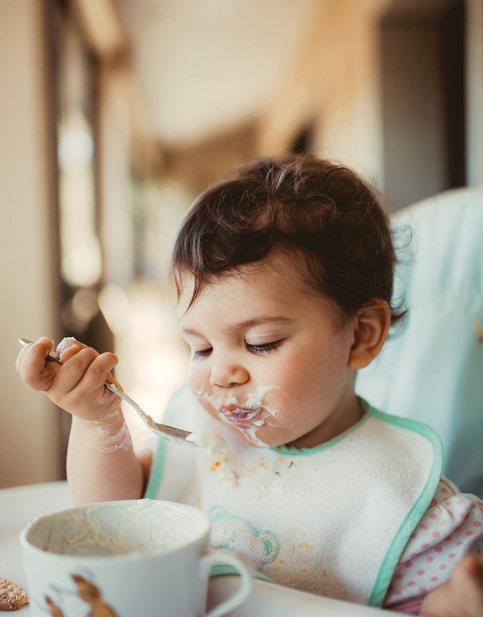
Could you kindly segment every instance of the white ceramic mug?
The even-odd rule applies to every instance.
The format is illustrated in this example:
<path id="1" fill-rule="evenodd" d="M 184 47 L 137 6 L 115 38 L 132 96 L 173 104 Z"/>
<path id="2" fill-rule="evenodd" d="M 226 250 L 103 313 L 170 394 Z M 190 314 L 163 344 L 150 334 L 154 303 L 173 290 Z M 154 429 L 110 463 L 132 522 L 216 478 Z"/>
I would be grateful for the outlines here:
<path id="1" fill-rule="evenodd" d="M 230 551 L 209 552 L 209 538 L 210 524 L 207 516 L 195 508 L 173 502 L 144 500 L 107 502 L 72 508 L 36 519 L 22 531 L 20 537 L 32 617 L 88 617 L 197 617 L 205 615 L 207 587 L 211 567 L 216 564 L 228 564 L 235 567 L 241 576 L 240 585 L 235 594 L 210 611 L 206 617 L 218 617 L 232 610 L 246 599 L 252 588 L 253 581 L 250 566 L 245 563 L 242 557 Z"/>

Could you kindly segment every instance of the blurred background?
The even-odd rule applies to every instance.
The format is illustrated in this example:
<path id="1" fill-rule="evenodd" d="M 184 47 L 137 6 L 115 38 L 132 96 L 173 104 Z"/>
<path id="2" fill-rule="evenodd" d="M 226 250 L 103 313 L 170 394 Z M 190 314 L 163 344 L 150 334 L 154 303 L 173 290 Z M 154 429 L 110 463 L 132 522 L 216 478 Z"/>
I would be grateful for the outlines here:
<path id="1" fill-rule="evenodd" d="M 101 351 L 114 350 L 121 358 L 115 374 L 127 392 L 158 420 L 169 397 L 187 379 L 188 353 L 179 336 L 167 279 L 167 264 L 176 229 L 196 194 L 236 166 L 259 156 L 308 151 L 352 166 L 384 192 L 392 211 L 452 187 L 483 184 L 483 0 L 96 0 L 0 0 L 0 202 L 1 206 L 0 403 L 0 487 L 64 479 L 66 444 L 70 419 L 43 396 L 23 387 L 13 365 L 19 350 L 18 337 L 49 336 L 57 342 L 71 335 Z M 142 423 L 126 409 L 135 445 L 141 446 L 147 435 Z"/>

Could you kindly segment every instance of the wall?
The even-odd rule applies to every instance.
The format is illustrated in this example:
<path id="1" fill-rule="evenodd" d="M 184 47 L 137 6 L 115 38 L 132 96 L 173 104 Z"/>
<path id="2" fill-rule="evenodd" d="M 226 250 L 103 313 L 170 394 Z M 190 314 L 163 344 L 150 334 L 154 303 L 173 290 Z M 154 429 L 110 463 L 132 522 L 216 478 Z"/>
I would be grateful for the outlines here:
<path id="1" fill-rule="evenodd" d="M 380 108 L 378 40 L 378 17 L 389 0 L 367 0 L 355 3 L 351 0 L 329 0 L 320 6 L 320 10 L 314 19 L 294 70 L 286 76 L 285 84 L 265 116 L 260 133 L 258 150 L 262 154 L 283 154 L 289 150 L 300 130 L 309 127 L 311 146 L 318 155 L 350 165 L 376 183 L 382 185 L 382 129 L 380 119 Z"/>
<path id="2" fill-rule="evenodd" d="M 483 0 L 466 0 L 466 27 L 467 31 L 466 48 L 466 72 L 467 132 L 467 184 L 476 186 L 483 185 Z"/>
<path id="3" fill-rule="evenodd" d="M 321 57 L 325 59 L 320 67 L 318 79 L 321 87 L 320 112 L 316 125 L 315 140 L 317 154 L 353 167 L 360 173 L 379 186 L 383 185 L 382 148 L 382 127 L 381 123 L 378 30 L 379 15 L 387 4 L 387 0 L 367 0 L 356 4 L 348 0 L 334 0 L 330 5 L 322 25 L 321 40 Z"/>
<path id="4" fill-rule="evenodd" d="M 385 27 L 382 31 L 382 63 L 384 78 L 384 114 L 385 192 L 393 208 L 398 208 L 436 194 L 447 188 L 447 155 L 445 137 L 445 122 L 442 75 L 439 69 L 439 38 L 437 28 L 433 23 L 404 23 Z"/>
<path id="5" fill-rule="evenodd" d="M 2 437 L 0 448 L 0 487 L 58 479 L 62 473 L 58 412 L 44 395 L 29 391 L 21 382 L 15 370 L 15 360 L 20 348 L 17 337 L 37 338 L 42 335 L 56 337 L 54 318 L 57 302 L 54 292 L 53 255 L 52 248 L 56 234 L 49 188 L 49 162 L 50 158 L 44 68 L 42 8 L 42 0 L 0 0 L 0 82 L 3 88 L 0 103 L 1 134 L 0 147 L 0 206 L 1 210 L 0 283 L 2 298 L 0 305 L 0 337 L 1 343 L 0 366 L 0 429 Z"/>

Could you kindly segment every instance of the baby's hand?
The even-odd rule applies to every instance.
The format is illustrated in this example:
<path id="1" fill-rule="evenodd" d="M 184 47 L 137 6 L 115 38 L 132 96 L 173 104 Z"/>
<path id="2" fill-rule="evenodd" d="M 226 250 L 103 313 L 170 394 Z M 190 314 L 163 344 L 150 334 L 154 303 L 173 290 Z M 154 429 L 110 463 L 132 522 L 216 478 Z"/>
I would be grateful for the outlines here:
<path id="1" fill-rule="evenodd" d="M 429 617 L 483 617 L 483 557 L 470 554 L 465 557 L 454 569 L 450 580 L 427 595 L 420 609 L 420 614 Z"/>
<path id="2" fill-rule="evenodd" d="M 86 346 L 72 338 L 64 339 L 57 348 L 57 354 L 63 365 L 44 360 L 52 349 L 53 343 L 50 339 L 43 337 L 36 342 L 23 348 L 18 357 L 16 367 L 23 381 L 30 389 L 43 392 L 57 405 L 77 417 L 91 421 L 98 421 L 108 414 L 119 408 L 119 398 L 104 387 L 104 383 L 113 367 L 119 362 L 117 356 L 111 353 L 98 354 L 95 350 Z"/>

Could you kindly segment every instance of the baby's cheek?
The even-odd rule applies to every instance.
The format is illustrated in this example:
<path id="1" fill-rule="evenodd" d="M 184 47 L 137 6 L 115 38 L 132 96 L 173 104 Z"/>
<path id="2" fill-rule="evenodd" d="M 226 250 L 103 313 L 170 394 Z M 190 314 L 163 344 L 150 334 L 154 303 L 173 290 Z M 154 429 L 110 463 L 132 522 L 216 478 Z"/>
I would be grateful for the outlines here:
<path id="1" fill-rule="evenodd" d="M 209 378 L 209 372 L 203 367 L 201 367 L 195 363 L 191 362 L 189 369 L 189 384 L 193 394 L 197 395 L 208 392 L 210 387 Z"/>
<path id="2" fill-rule="evenodd" d="M 211 418 L 217 422 L 221 421 L 219 416 L 214 407 L 207 401 L 199 398 L 197 399 L 200 405 L 203 409 Z M 204 412 L 199 412 L 202 413 Z"/>

